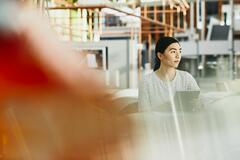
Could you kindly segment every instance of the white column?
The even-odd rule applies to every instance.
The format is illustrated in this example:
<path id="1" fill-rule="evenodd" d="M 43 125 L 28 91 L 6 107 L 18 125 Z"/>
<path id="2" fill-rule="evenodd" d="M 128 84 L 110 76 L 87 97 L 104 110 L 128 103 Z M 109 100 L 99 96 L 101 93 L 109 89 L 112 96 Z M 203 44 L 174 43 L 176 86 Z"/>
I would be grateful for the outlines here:
<path id="1" fill-rule="evenodd" d="M 194 24 L 194 1 L 191 1 L 190 4 L 190 25 L 191 37 L 193 41 L 195 33 Z"/>

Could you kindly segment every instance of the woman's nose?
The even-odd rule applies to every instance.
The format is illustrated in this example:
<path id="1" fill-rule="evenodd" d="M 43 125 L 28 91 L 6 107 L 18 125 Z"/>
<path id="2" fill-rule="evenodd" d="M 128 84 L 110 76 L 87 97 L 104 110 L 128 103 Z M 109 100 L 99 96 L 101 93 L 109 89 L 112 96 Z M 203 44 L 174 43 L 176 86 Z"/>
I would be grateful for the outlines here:
<path id="1" fill-rule="evenodd" d="M 180 58 L 180 53 L 178 52 L 176 52 L 176 56 L 174 57 L 179 58 Z"/>

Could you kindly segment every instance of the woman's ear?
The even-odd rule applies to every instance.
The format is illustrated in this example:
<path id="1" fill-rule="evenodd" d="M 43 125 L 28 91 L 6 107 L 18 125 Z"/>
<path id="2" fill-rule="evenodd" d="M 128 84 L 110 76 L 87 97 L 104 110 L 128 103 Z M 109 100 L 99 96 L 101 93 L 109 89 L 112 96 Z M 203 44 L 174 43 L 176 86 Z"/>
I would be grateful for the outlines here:
<path id="1" fill-rule="evenodd" d="M 163 54 L 159 52 L 157 52 L 157 56 L 161 61 L 163 58 Z"/>

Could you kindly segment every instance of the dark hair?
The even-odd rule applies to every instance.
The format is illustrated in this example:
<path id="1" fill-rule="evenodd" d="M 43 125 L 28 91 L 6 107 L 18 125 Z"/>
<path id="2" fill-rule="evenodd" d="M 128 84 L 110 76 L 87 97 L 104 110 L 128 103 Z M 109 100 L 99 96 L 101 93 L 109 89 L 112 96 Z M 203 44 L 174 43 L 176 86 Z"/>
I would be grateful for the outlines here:
<path id="1" fill-rule="evenodd" d="M 164 54 L 164 52 L 168 46 L 172 44 L 173 43 L 178 43 L 180 42 L 176 39 L 172 37 L 163 37 L 159 39 L 156 44 L 155 51 L 155 57 L 154 66 L 154 70 L 155 72 L 158 68 L 159 70 L 160 64 L 160 59 L 159 59 L 157 54 L 158 54 L 159 51 L 162 54 Z"/>

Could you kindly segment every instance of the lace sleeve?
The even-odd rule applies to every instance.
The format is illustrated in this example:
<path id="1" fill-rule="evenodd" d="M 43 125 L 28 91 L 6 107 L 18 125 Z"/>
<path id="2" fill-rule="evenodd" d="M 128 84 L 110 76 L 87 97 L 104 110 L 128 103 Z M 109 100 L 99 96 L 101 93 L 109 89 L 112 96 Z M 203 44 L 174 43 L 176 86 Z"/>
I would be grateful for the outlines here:
<path id="1" fill-rule="evenodd" d="M 139 87 L 139 92 L 138 103 L 139 111 L 149 111 L 151 107 L 151 105 L 149 95 L 149 89 L 147 83 L 148 82 L 144 79 L 140 82 Z"/>
<path id="2" fill-rule="evenodd" d="M 186 90 L 193 91 L 200 90 L 200 89 L 196 81 L 193 77 L 192 75 L 187 72 L 186 73 Z"/>

